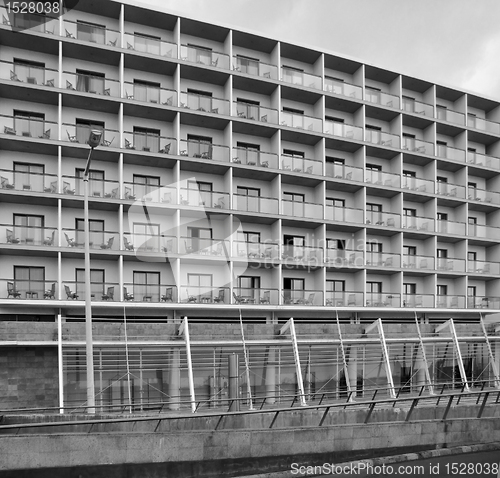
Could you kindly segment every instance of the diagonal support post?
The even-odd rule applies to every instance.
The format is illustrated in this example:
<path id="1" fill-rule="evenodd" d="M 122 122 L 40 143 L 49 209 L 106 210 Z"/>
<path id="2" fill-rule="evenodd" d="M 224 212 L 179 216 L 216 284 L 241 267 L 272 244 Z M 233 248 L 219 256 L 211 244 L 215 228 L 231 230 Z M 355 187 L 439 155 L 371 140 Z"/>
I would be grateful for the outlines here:
<path id="1" fill-rule="evenodd" d="M 189 387 L 191 402 L 191 408 L 193 413 L 197 412 L 196 411 L 196 404 L 194 386 L 194 380 L 192 364 L 191 352 L 191 348 L 188 323 L 188 318 L 184 317 L 178 332 L 178 336 L 184 336 L 186 345 L 186 350 L 188 370 L 188 379 Z"/>
<path id="2" fill-rule="evenodd" d="M 417 332 L 418 336 L 423 359 L 425 366 L 425 376 L 429 393 L 429 394 L 433 395 L 434 391 L 430 374 L 429 368 L 429 364 L 426 353 L 421 332 L 420 325 L 418 321 L 417 315 L 415 312 L 415 320 Z"/>
<path id="3" fill-rule="evenodd" d="M 500 390 L 500 379 L 498 367 L 494 357 L 490 341 L 489 340 L 486 329 L 483 319 L 482 314 L 480 314 L 480 321 L 484 338 L 486 344 L 494 378 L 495 387 Z"/>
<path id="4" fill-rule="evenodd" d="M 340 342 L 340 346 L 343 364 L 344 370 L 344 375 L 348 392 L 349 401 L 353 401 L 352 389 L 349 377 L 347 359 L 345 350 L 343 340 L 338 313 L 336 310 L 336 319 L 338 331 Z"/>

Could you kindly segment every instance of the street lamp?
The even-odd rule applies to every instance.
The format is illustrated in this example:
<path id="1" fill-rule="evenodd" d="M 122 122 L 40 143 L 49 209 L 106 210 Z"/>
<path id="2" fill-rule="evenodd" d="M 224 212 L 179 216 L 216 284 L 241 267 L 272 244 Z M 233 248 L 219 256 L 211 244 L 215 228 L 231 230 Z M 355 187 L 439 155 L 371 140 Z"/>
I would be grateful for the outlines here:
<path id="1" fill-rule="evenodd" d="M 89 198 L 89 174 L 92 152 L 100 143 L 102 135 L 102 131 L 96 130 L 91 130 L 88 142 L 90 149 L 86 165 L 83 176 L 84 186 L 84 229 L 85 253 L 84 257 L 85 265 L 85 313 L 86 335 L 86 359 L 87 381 L 87 410 L 89 414 L 95 414 L 94 383 L 93 339 L 92 336 L 92 321 L 91 298 L 90 261 L 90 242 L 89 219 L 88 196 Z"/>

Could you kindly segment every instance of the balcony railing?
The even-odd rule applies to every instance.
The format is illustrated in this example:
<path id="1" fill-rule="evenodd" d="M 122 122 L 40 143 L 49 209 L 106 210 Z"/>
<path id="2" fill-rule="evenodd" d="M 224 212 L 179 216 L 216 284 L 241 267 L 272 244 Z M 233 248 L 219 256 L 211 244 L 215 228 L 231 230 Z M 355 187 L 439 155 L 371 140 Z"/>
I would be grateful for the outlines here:
<path id="1" fill-rule="evenodd" d="M 477 261 L 468 261 L 467 265 L 467 269 L 469 273 L 476 273 L 488 275 L 500 275 L 500 263 L 496 262 L 476 260 Z"/>
<path id="2" fill-rule="evenodd" d="M 199 207 L 222 209 L 224 210 L 229 209 L 229 194 L 224 192 L 209 191 L 181 188 L 180 193 L 180 204 L 184 206 Z"/>
<path id="3" fill-rule="evenodd" d="M 325 261 L 327 266 L 332 267 L 360 268 L 364 268 L 364 252 L 355 250 L 344 250 L 332 249 L 326 248 L 326 257 Z"/>
<path id="4" fill-rule="evenodd" d="M 462 222 L 457 222 L 445 220 L 436 220 L 436 232 L 441 234 L 466 235 L 466 224 Z"/>
<path id="5" fill-rule="evenodd" d="M 331 93 L 361 100 L 363 95 L 362 91 L 362 87 L 329 78 L 325 78 L 324 83 L 324 91 Z"/>
<path id="6" fill-rule="evenodd" d="M 114 300 L 122 300 L 129 302 L 157 303 L 162 302 L 168 303 L 171 302 L 175 303 L 179 302 L 179 296 L 177 286 L 170 284 L 146 284 L 125 282 L 122 290 L 123 294 L 123 299 L 121 299 L 121 294 L 117 294 L 118 298 Z"/>
<path id="7" fill-rule="evenodd" d="M 441 258 L 437 257 L 436 260 L 436 268 L 438 271 L 455 272 L 465 272 L 465 259 L 447 258 Z"/>
<path id="8" fill-rule="evenodd" d="M 415 152 L 423 154 L 432 155 L 434 154 L 434 144 L 419 139 L 411 138 L 403 136 L 402 149 L 408 151 Z"/>
<path id="9" fill-rule="evenodd" d="M 365 101 L 372 103 L 377 104 L 388 107 L 400 109 L 400 101 L 398 96 L 376 90 L 366 87 L 365 90 Z"/>
<path id="10" fill-rule="evenodd" d="M 436 115 L 437 119 L 460 125 L 465 125 L 465 115 L 462 113 L 444 108 L 436 107 Z"/>
<path id="11" fill-rule="evenodd" d="M 225 287 L 216 287 L 218 288 L 209 287 L 186 285 L 180 286 L 180 300 L 179 302 L 191 304 L 229 304 L 233 303 L 233 299 L 230 295 L 230 289 Z"/>
<path id="12" fill-rule="evenodd" d="M 283 199 L 282 202 L 282 214 L 287 216 L 302 217 L 314 219 L 323 219 L 323 207 L 321 204 L 305 202 L 301 202 Z"/>
<path id="13" fill-rule="evenodd" d="M 177 45 L 173 42 L 141 35 L 138 34 L 124 33 L 124 48 L 142 53 L 170 58 L 177 58 Z"/>
<path id="14" fill-rule="evenodd" d="M 466 302 L 466 297 L 462 295 L 436 295 L 436 307 L 441 308 L 465 308 Z"/>
<path id="15" fill-rule="evenodd" d="M 53 140 L 57 139 L 58 130 L 58 126 L 56 122 L 30 117 L 18 115 L 12 116 L 0 115 L 0 133 L 6 135 L 10 135 L 31 138 L 37 138 L 45 140 Z"/>
<path id="16" fill-rule="evenodd" d="M 414 177 L 404 176 L 404 174 L 401 178 L 401 187 L 404 189 L 409 189 L 413 191 L 421 192 L 425 192 L 432 193 L 434 190 L 434 181 Z"/>
<path id="17" fill-rule="evenodd" d="M 466 195 L 466 188 L 462 186 L 456 184 L 440 182 L 439 181 L 435 183 L 435 193 L 442 196 L 457 197 L 455 198 L 465 199 Z"/>
<path id="18" fill-rule="evenodd" d="M 412 216 L 408 216 L 402 215 L 402 228 L 410 230 L 414 230 L 424 232 L 434 232 L 434 219 L 428 217 Z"/>
<path id="19" fill-rule="evenodd" d="M 145 152 L 164 154 L 176 154 L 176 139 L 169 137 L 161 136 L 157 134 L 141 132 L 135 132 L 125 131 L 123 134 L 124 143 L 123 148 L 127 150 L 133 150 Z"/>
<path id="20" fill-rule="evenodd" d="M 496 296 L 487 296 L 483 297 L 467 296 L 467 308 L 473 308 L 500 309 L 500 297 Z"/>
<path id="21" fill-rule="evenodd" d="M 318 264 L 323 262 L 323 252 L 321 248 L 309 246 L 282 245 L 282 259 L 286 261 L 292 261 L 295 263 L 299 262 L 306 263 L 314 263 Z"/>
<path id="22" fill-rule="evenodd" d="M 363 306 L 363 292 L 348 292 L 326 291 L 326 298 L 325 305 L 331 307 L 359 307 Z"/>
<path id="23" fill-rule="evenodd" d="M 97 198 L 120 199 L 119 189 L 119 185 L 118 181 L 91 179 L 89 181 L 89 197 Z M 62 194 L 70 196 L 84 196 L 84 185 L 83 178 L 71 176 L 62 176 Z M 51 190 L 54 185 L 55 184 L 51 183 Z M 57 187 L 57 180 L 55 185 Z"/>
<path id="24" fill-rule="evenodd" d="M 467 190 L 468 196 L 467 196 L 469 200 L 479 202 L 489 203 L 493 204 L 498 205 L 500 204 L 500 194 L 497 192 L 484 190 L 482 189 L 468 187 Z"/>
<path id="25" fill-rule="evenodd" d="M 497 135 L 500 135 L 500 125 L 498 122 L 494 122 L 486 119 L 473 116 L 467 116 L 467 126 L 474 128 L 478 130 L 483 131 Z"/>
<path id="26" fill-rule="evenodd" d="M 25 300 L 48 299 L 58 299 L 58 294 L 57 280 L 27 280 L 5 279 L 0 279 L 0 298 L 5 299 Z"/>
<path id="27" fill-rule="evenodd" d="M 279 305 L 279 291 L 275 289 L 255 288 L 246 288 L 234 287 L 233 292 L 232 303 L 239 305 Z"/>
<path id="28" fill-rule="evenodd" d="M 320 76 L 315 75 L 283 67 L 282 66 L 281 73 L 281 81 L 295 85 L 304 86 L 310 88 L 322 90 L 322 80 Z"/>
<path id="29" fill-rule="evenodd" d="M 279 245 L 275 243 L 261 243 L 238 241 L 233 241 L 233 257 L 264 260 L 270 260 L 275 261 L 279 260 Z"/>
<path id="30" fill-rule="evenodd" d="M 230 153 L 229 147 L 202 141 L 188 140 L 180 140 L 180 155 L 196 158 L 211 159 L 224 162 L 229 162 L 229 151 Z"/>
<path id="31" fill-rule="evenodd" d="M 479 166 L 483 166 L 494 169 L 500 170 L 500 158 L 489 156 L 474 152 L 468 150 L 467 155 L 467 163 L 472 164 Z"/>
<path id="32" fill-rule="evenodd" d="M 271 123 L 278 124 L 278 116 L 279 118 L 278 110 L 258 105 L 248 103 L 240 102 L 233 102 L 233 115 L 239 118 Z"/>
<path id="33" fill-rule="evenodd" d="M 6 8 L 2 6 L 0 9 L 3 19 L 3 25 L 11 26 L 19 29 L 37 32 L 38 33 L 42 33 L 50 35 L 59 35 L 59 18 L 54 17 L 47 15 L 39 15 L 35 13 L 23 13 L 9 14 Z M 12 19 L 12 25 L 10 19 Z"/>
<path id="34" fill-rule="evenodd" d="M 378 170 L 367 169 L 365 173 L 365 182 L 377 185 L 381 185 L 391 187 L 399 188 L 401 185 L 401 179 L 400 175 L 392 173 L 383 172 Z"/>
<path id="35" fill-rule="evenodd" d="M 58 182 L 57 175 L 53 174 L 45 174 L 13 170 L 0 169 L 0 188 L 10 191 L 29 191 L 41 193 L 47 193 L 54 194 L 58 192 Z"/>
<path id="36" fill-rule="evenodd" d="M 365 141 L 370 143 L 389 147 L 400 148 L 400 137 L 396 135 L 376 130 L 366 129 L 365 132 Z"/>
<path id="37" fill-rule="evenodd" d="M 371 225 L 392 227 L 401 228 L 401 216 L 398 214 L 390 212 L 366 211 L 366 224 Z"/>
<path id="38" fill-rule="evenodd" d="M 466 155 L 464 150 L 458 149 L 443 145 L 437 144 L 436 151 L 437 156 L 442 158 L 451 159 L 457 161 L 465 162 Z"/>
<path id="39" fill-rule="evenodd" d="M 14 224 L 2 224 L 0 227 L 0 244 L 8 244 L 17 245 L 53 247 L 58 245 L 58 239 L 57 228 L 53 227 L 46 227 L 26 226 Z"/>
<path id="40" fill-rule="evenodd" d="M 305 130 L 317 132 L 322 132 L 323 128 L 323 121 L 319 118 L 298 114 L 282 111 L 281 114 L 281 125 L 293 128 L 303 129 Z"/>
<path id="41" fill-rule="evenodd" d="M 367 266 L 384 267 L 391 267 L 399 268 L 401 263 L 401 257 L 399 254 L 367 251 L 365 254 L 365 263 Z"/>
<path id="42" fill-rule="evenodd" d="M 401 307 L 401 295 L 398 293 L 394 293 L 390 292 L 386 293 L 370 293 L 370 292 L 366 294 L 366 307 Z"/>
<path id="43" fill-rule="evenodd" d="M 97 129 L 88 125 L 70 124 L 64 123 L 62 126 L 62 140 L 74 143 L 78 143 L 88 147 L 87 143 L 91 129 Z M 101 144 L 102 146 L 113 147 L 118 147 L 119 139 L 120 135 L 118 130 L 110 129 L 96 128 L 102 130 Z"/>
<path id="44" fill-rule="evenodd" d="M 182 254 L 190 255 L 213 256 L 226 258 L 230 252 L 230 248 L 229 241 L 215 239 L 196 237 L 180 237 L 180 250 Z"/>
<path id="45" fill-rule="evenodd" d="M 435 296 L 432 294 L 403 294 L 403 307 L 420 307 L 433 308 L 434 304 Z"/>
<path id="46" fill-rule="evenodd" d="M 323 163 L 320 161 L 296 156 L 283 154 L 281 157 L 282 159 L 281 164 L 281 168 L 286 171 L 290 171 L 318 175 L 322 175 Z"/>
<path id="47" fill-rule="evenodd" d="M 208 49 L 185 45 L 181 45 L 181 59 L 187 61 L 199 64 L 225 69 L 230 69 L 230 60 L 228 55 Z"/>
<path id="48" fill-rule="evenodd" d="M 230 102 L 224 99 L 192 93 L 181 92 L 180 97 L 180 106 L 183 108 L 216 114 L 230 115 Z"/>
<path id="49" fill-rule="evenodd" d="M 250 75 L 259 76 L 270 79 L 278 80 L 278 69 L 275 65 L 271 65 L 260 61 L 234 56 L 233 59 L 233 70 Z"/>
<path id="50" fill-rule="evenodd" d="M 408 255 L 404 254 L 403 257 L 402 267 L 407 269 L 430 270 L 435 270 L 435 256 L 413 255 Z"/>
<path id="51" fill-rule="evenodd" d="M 254 196 L 243 195 L 237 194 L 233 194 L 233 209 L 239 211 L 252 212 L 268 214 L 279 214 L 279 201 L 275 198 L 271 198 L 259 196 L 260 197 Z"/>
<path id="52" fill-rule="evenodd" d="M 325 165 L 325 175 L 329 177 L 354 181 L 363 182 L 364 178 L 364 169 L 351 166 L 343 164 L 333 163 L 327 161 Z"/>
<path id="53" fill-rule="evenodd" d="M 90 249 L 106 251 L 116 251 L 120 249 L 119 238 L 119 231 L 89 231 L 90 238 L 89 245 Z M 85 246 L 85 234 L 83 229 L 79 229 L 63 228 L 61 238 L 61 246 L 70 248 L 83 249 Z"/>
<path id="54" fill-rule="evenodd" d="M 484 239 L 498 239 L 500 236 L 500 228 L 498 227 L 488 225 L 476 224 L 467 224 L 467 235 L 471 237 L 476 237 Z"/>
<path id="55" fill-rule="evenodd" d="M 119 288 L 119 284 L 111 282 L 91 282 L 90 286 L 91 292 L 91 301 L 104 301 L 109 302 L 120 301 Z M 62 300 L 84 300 L 85 296 L 86 286 L 85 282 L 73 281 L 63 281 Z"/>
<path id="56" fill-rule="evenodd" d="M 330 205 L 326 205 L 325 210 L 325 219 L 331 221 L 352 223 L 359 224 L 363 224 L 364 211 L 362 209 L 345 207 Z"/>
<path id="57" fill-rule="evenodd" d="M 324 304 L 323 299 L 323 291 L 317 290 L 292 290 L 284 289 L 282 295 L 283 305 L 298 305 L 317 306 L 321 306 Z"/>
<path id="58" fill-rule="evenodd" d="M 411 113 L 419 114 L 428 117 L 434 117 L 434 108 L 432 105 L 420 102 L 410 99 L 403 97 L 402 102 L 402 110 Z"/>
<path id="59" fill-rule="evenodd" d="M 101 45 L 106 45 L 115 47 L 119 47 L 120 37 L 120 32 L 115 30 L 109 29 L 103 26 L 82 22 L 76 22 L 65 20 L 63 23 L 63 29 L 62 36 L 67 38 L 76 39 L 85 42 Z"/>
<path id="60" fill-rule="evenodd" d="M 20 62 L 12 62 L 0 61 L 0 78 L 17 82 L 32 84 L 51 87 L 58 87 L 58 71 L 54 69 L 38 67 Z"/>
<path id="61" fill-rule="evenodd" d="M 123 234 L 124 240 L 121 246 L 122 250 L 139 253 L 157 253 L 161 252 L 163 253 L 170 252 L 174 253 L 174 250 L 170 251 L 167 250 L 167 241 L 173 239 L 173 236 L 165 236 L 160 234 L 156 225 L 151 225 L 151 228 L 145 227 L 144 231 L 132 233 L 128 232 Z M 176 245 L 173 240 L 170 244 L 172 248 Z"/>
<path id="62" fill-rule="evenodd" d="M 129 182 L 124 182 L 124 191 L 123 198 L 130 200 L 141 200 L 143 199 L 147 202 L 166 204 L 177 204 L 176 195 L 176 188 L 171 186 L 166 186 Z"/>
<path id="63" fill-rule="evenodd" d="M 177 92 L 174 90 L 146 85 L 138 83 L 125 82 L 124 89 L 123 98 L 130 100 L 138 101 L 147 103 L 160 104 L 170 106 L 177 106 Z"/>
<path id="64" fill-rule="evenodd" d="M 114 97 L 120 97 L 120 84 L 119 80 L 110 79 L 103 76 L 97 76 L 86 74 L 81 74 L 69 72 L 62 72 L 62 82 L 66 89 L 69 90 Z"/>
<path id="65" fill-rule="evenodd" d="M 363 128 L 335 121 L 325 120 L 324 133 L 339 137 L 357 140 L 361 141 L 363 138 Z"/>
<path id="66" fill-rule="evenodd" d="M 279 165 L 279 159 L 277 154 L 265 152 L 259 150 L 243 148 L 233 147 L 233 157 L 232 162 L 238 164 L 242 164 L 251 166 L 255 166 L 267 168 L 278 169 Z"/>

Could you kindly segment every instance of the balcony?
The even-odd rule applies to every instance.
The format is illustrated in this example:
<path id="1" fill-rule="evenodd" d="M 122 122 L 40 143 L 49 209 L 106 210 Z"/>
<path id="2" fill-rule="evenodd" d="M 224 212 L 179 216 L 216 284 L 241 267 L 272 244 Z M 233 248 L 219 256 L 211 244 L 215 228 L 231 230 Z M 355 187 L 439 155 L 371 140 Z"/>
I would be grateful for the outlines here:
<path id="1" fill-rule="evenodd" d="M 241 102 L 234 102 L 233 107 L 233 115 L 239 118 L 246 119 L 268 123 L 278 124 L 278 116 L 279 118 L 278 110 L 253 104 Z"/>
<path id="2" fill-rule="evenodd" d="M 226 70 L 230 68 L 230 59 L 228 55 L 208 49 L 185 45 L 181 45 L 181 59 L 190 62 L 218 68 L 226 69 Z"/>
<path id="3" fill-rule="evenodd" d="M 12 62 L 0 61 L 0 79 L 11 80 L 11 81 L 31 84 L 50 87 L 58 87 L 59 76 L 57 70 L 48 68 L 43 68 L 23 63 L 22 61 Z"/>
<path id="4" fill-rule="evenodd" d="M 119 231 L 89 231 L 90 238 L 89 245 L 90 249 L 106 251 L 117 251 L 120 249 L 119 244 Z M 84 249 L 85 245 L 85 234 L 83 229 L 77 229 L 63 228 L 62 233 L 61 246 L 76 249 Z"/>
<path id="5" fill-rule="evenodd" d="M 434 118 L 434 108 L 432 105 L 416 101 L 412 99 L 406 98 L 403 97 L 402 102 L 402 110 L 409 113 L 419 114 L 430 118 Z"/>
<path id="6" fill-rule="evenodd" d="M 337 80 L 329 78 L 325 78 L 324 83 L 324 91 L 338 95 L 340 95 L 351 98 L 362 100 L 363 93 L 362 87 L 354 85 Z"/>
<path id="7" fill-rule="evenodd" d="M 123 98 L 136 101 L 147 103 L 160 104 L 170 106 L 177 106 L 177 92 L 173 90 L 169 89 L 156 87 L 139 83 L 125 82 L 124 85 L 124 91 Z"/>
<path id="8" fill-rule="evenodd" d="M 465 162 L 466 156 L 465 151 L 460 149 L 454 148 L 439 144 L 437 144 L 436 153 L 438 157 L 443 158 L 449 159 L 457 161 Z"/>
<path id="9" fill-rule="evenodd" d="M 412 216 L 403 216 L 402 221 L 402 227 L 403 229 L 419 231 L 424 232 L 434 232 L 434 219 L 428 217 Z"/>
<path id="10" fill-rule="evenodd" d="M 310 88 L 321 90 L 322 88 L 322 78 L 318 76 L 284 67 L 281 67 L 281 81 L 294 85 L 304 86 Z"/>
<path id="11" fill-rule="evenodd" d="M 366 307 L 401 307 L 401 295 L 398 293 L 372 293 L 368 292 L 366 295 Z"/>
<path id="12" fill-rule="evenodd" d="M 63 33 L 61 35 L 69 39 L 76 39 L 80 41 L 100 45 L 106 45 L 115 47 L 119 47 L 120 37 L 120 32 L 115 30 L 109 29 L 105 27 L 81 21 L 73 22 L 74 21 L 63 20 Z"/>
<path id="13" fill-rule="evenodd" d="M 467 151 L 467 163 L 479 166 L 483 166 L 497 170 L 500 170 L 500 158 L 485 155 L 471 151 Z"/>
<path id="14" fill-rule="evenodd" d="M 123 134 L 124 143 L 123 148 L 127 150 L 133 150 L 145 152 L 164 154 L 176 154 L 176 139 L 169 137 L 161 136 L 155 133 L 140 132 L 134 131 L 135 132 L 125 131 Z"/>
<path id="15" fill-rule="evenodd" d="M 367 169 L 365 172 L 365 182 L 372 184 L 398 188 L 401 187 L 401 176 L 397 174 L 384 172 L 377 170 Z"/>
<path id="16" fill-rule="evenodd" d="M 118 199 L 120 198 L 118 181 L 91 179 L 89 181 L 89 198 L 99 198 Z M 71 176 L 62 176 L 62 194 L 70 196 L 78 196 L 83 197 L 84 193 L 84 185 L 83 178 Z M 57 186 L 57 182 L 50 184 L 51 192 L 57 192 L 56 188 Z M 55 191 L 51 191 L 53 187 Z"/>
<path id="17" fill-rule="evenodd" d="M 362 209 L 345 207 L 330 205 L 327 204 L 325 208 L 325 219 L 330 221 L 343 222 L 357 224 L 363 224 L 364 211 Z"/>
<path id="18" fill-rule="evenodd" d="M 151 55 L 169 58 L 177 58 L 177 45 L 173 42 L 162 40 L 158 38 L 154 38 L 137 34 L 125 33 L 124 36 L 124 46 L 128 50 L 136 51 L 141 53 L 145 53 Z"/>
<path id="19" fill-rule="evenodd" d="M 28 138 L 37 138 L 45 140 L 56 140 L 58 132 L 58 124 L 55 122 L 37 118 L 18 115 L 12 116 L 0 115 L 0 133 L 7 135 L 18 136 Z"/>
<path id="20" fill-rule="evenodd" d="M 83 145 L 88 148 L 87 142 L 92 128 L 88 125 L 80 124 L 70 124 L 64 123 L 62 127 L 62 140 Z M 101 139 L 101 145 L 108 147 L 118 147 L 118 139 L 120 136 L 119 131 L 110 129 L 99 128 L 103 133 Z"/>
<path id="21" fill-rule="evenodd" d="M 403 254 L 403 260 L 402 267 L 408 269 L 413 269 L 433 271 L 435 270 L 435 256 L 413 255 L 409 255 Z"/>
<path id="22" fill-rule="evenodd" d="M 282 111 L 281 114 L 281 125 L 293 128 L 296 128 L 316 132 L 322 132 L 323 126 L 323 122 L 321 119 L 314 117 Z"/>
<path id="23" fill-rule="evenodd" d="M 0 298 L 21 300 L 52 299 L 57 299 L 57 280 L 26 280 L 4 279 L 0 279 Z"/>
<path id="24" fill-rule="evenodd" d="M 397 268 L 401 267 L 401 257 L 399 254 L 367 251 L 365 254 L 365 263 L 367 266 L 378 267 L 382 267 Z"/>
<path id="25" fill-rule="evenodd" d="M 468 261 L 467 265 L 467 269 L 469 273 L 475 273 L 489 275 L 500 275 L 500 262 L 483 261 L 477 260 L 475 261 Z"/>
<path id="26" fill-rule="evenodd" d="M 275 261 L 279 259 L 279 245 L 275 243 L 262 243 L 238 241 L 233 241 L 233 257 L 242 258 L 267 260 L 271 260 Z"/>
<path id="27" fill-rule="evenodd" d="M 58 179 L 56 174 L 43 174 L 39 173 L 0 169 L 0 188 L 9 191 L 29 191 L 33 192 L 54 194 L 58 192 Z"/>
<path id="28" fill-rule="evenodd" d="M 333 307 L 363 307 L 363 292 L 348 292 L 326 291 L 326 306 Z"/>
<path id="29" fill-rule="evenodd" d="M 433 294 L 403 294 L 403 307 L 417 307 L 434 308 L 434 299 L 435 299 Z"/>
<path id="30" fill-rule="evenodd" d="M 176 195 L 176 188 L 171 186 L 166 186 L 129 182 L 124 182 L 124 191 L 123 198 L 130 200 L 139 200 L 158 204 L 173 205 L 177 204 Z"/>
<path id="31" fill-rule="evenodd" d="M 232 162 L 237 164 L 241 164 L 251 166 L 256 166 L 266 168 L 279 169 L 279 159 L 277 154 L 265 152 L 259 150 L 247 148 L 243 148 L 233 147 L 233 157 Z"/>
<path id="32" fill-rule="evenodd" d="M 180 298 L 179 302 L 191 304 L 232 304 L 232 299 L 230 296 L 230 289 L 225 287 L 220 287 L 216 288 L 190 285 L 183 285 L 181 288 Z"/>
<path id="33" fill-rule="evenodd" d="M 153 224 L 149 227 L 145 226 L 141 231 L 132 233 L 128 232 L 123 234 L 123 246 L 121 250 L 138 253 L 163 253 L 170 252 L 175 253 L 176 240 L 174 240 L 174 236 L 166 236 L 159 233 L 159 225 Z"/>
<path id="34" fill-rule="evenodd" d="M 299 262 L 311 265 L 311 263 L 318 265 L 323 262 L 323 252 L 321 248 L 314 247 L 310 246 L 302 246 L 288 245 L 286 244 L 282 246 L 282 260 L 287 261 L 292 261 L 295 263 Z"/>
<path id="35" fill-rule="evenodd" d="M 466 195 L 466 188 L 462 186 L 456 184 L 440 182 L 439 181 L 435 183 L 435 193 L 440 196 L 457 197 L 455 198 L 465 199 Z"/>
<path id="36" fill-rule="evenodd" d="M 315 160 L 297 156 L 283 154 L 281 157 L 282 158 L 281 165 L 281 169 L 285 171 L 290 171 L 309 174 L 322 175 L 323 165 L 322 161 Z"/>
<path id="37" fill-rule="evenodd" d="M 323 219 L 323 207 L 321 204 L 288 200 L 282 199 L 282 214 L 287 216 L 291 216 L 297 218 L 305 218 L 319 220 Z"/>
<path id="38" fill-rule="evenodd" d="M 436 295 L 436 307 L 441 308 L 465 308 L 466 303 L 465 296 L 461 295 Z"/>
<path id="39" fill-rule="evenodd" d="M 338 179 L 343 179 L 352 181 L 363 182 L 364 178 L 364 174 L 365 170 L 363 168 L 359 168 L 343 164 L 334 163 L 327 161 L 325 165 L 325 176 Z"/>
<path id="40" fill-rule="evenodd" d="M 327 120 L 325 120 L 324 133 L 331 135 L 348 139 L 362 141 L 363 139 L 363 128 L 351 125 L 346 124 L 342 122 Z"/>
<path id="41" fill-rule="evenodd" d="M 368 225 L 385 226 L 390 227 L 401 228 L 401 217 L 399 214 L 388 212 L 366 211 L 366 219 L 365 223 Z"/>
<path id="42" fill-rule="evenodd" d="M 434 190 L 434 181 L 413 177 L 403 175 L 401 178 L 402 188 L 407 189 L 418 192 L 425 192 L 432 193 Z"/>
<path id="43" fill-rule="evenodd" d="M 500 309 L 500 297 L 496 296 L 479 297 L 471 296 L 467 296 L 467 308 L 496 309 Z"/>
<path id="44" fill-rule="evenodd" d="M 2 224 L 0 227 L 0 244 L 5 244 L 27 246 L 36 246 L 53 247 L 58 245 L 58 239 L 57 228 L 53 227 L 45 227 L 27 226 L 15 224 Z"/>
<path id="45" fill-rule="evenodd" d="M 470 237 L 476 237 L 482 239 L 486 239 L 497 240 L 500 236 L 500 228 L 498 227 L 486 225 L 476 224 L 467 224 L 467 235 Z"/>
<path id="46" fill-rule="evenodd" d="M 116 98 L 120 98 L 120 83 L 118 80 L 108 79 L 103 76 L 97 76 L 86 74 L 82 74 L 67 72 L 62 72 L 62 82 L 66 89 L 69 90 L 107 96 L 111 96 Z"/>
<path id="47" fill-rule="evenodd" d="M 211 159 L 224 162 L 229 162 L 229 149 L 228 147 L 207 142 L 191 140 L 180 140 L 180 155 L 194 158 Z"/>
<path id="48" fill-rule="evenodd" d="M 457 222 L 445 220 L 436 220 L 436 232 L 440 234 L 446 234 L 459 235 L 463 236 L 466 235 L 466 224 L 462 222 Z"/>
<path id="49" fill-rule="evenodd" d="M 364 251 L 348 250 L 350 249 L 345 250 L 333 249 L 327 248 L 325 252 L 326 253 L 325 262 L 328 267 L 339 267 L 337 268 L 346 267 L 364 267 Z M 363 304 L 362 300 L 358 305 L 362 305 Z"/>
<path id="50" fill-rule="evenodd" d="M 239 305 L 279 305 L 279 292 L 277 289 L 253 288 L 244 288 L 234 287 L 233 294 L 232 303 Z"/>
<path id="51" fill-rule="evenodd" d="M 259 61 L 236 56 L 233 56 L 233 70 L 236 71 L 247 74 L 275 80 L 279 79 L 278 78 L 278 68 L 274 65 L 269 64 Z"/>
<path id="52" fill-rule="evenodd" d="M 260 197 L 236 194 L 233 194 L 233 210 L 241 212 L 251 212 L 267 214 L 279 214 L 279 201 L 275 198 L 270 198 L 259 196 Z"/>
<path id="53" fill-rule="evenodd" d="M 183 237 L 180 238 L 180 250 L 182 254 L 189 255 L 203 256 L 228 257 L 230 249 L 229 241 L 215 239 L 196 237 Z"/>
<path id="54" fill-rule="evenodd" d="M 497 135 L 500 135 L 500 123 L 495 122 L 474 116 L 467 116 L 467 126 L 478 130 Z"/>
<path id="55" fill-rule="evenodd" d="M 400 109 L 400 101 L 398 96 L 387 93 L 382 92 L 378 90 L 372 89 L 366 86 L 365 91 L 365 101 L 387 107 L 395 108 Z"/>
<path id="56" fill-rule="evenodd" d="M 436 118 L 443 121 L 460 125 L 465 125 L 465 114 L 445 108 L 436 107 L 436 114 L 437 112 Z"/>
<path id="57" fill-rule="evenodd" d="M 283 301 L 283 305 L 296 305 L 319 306 L 324 306 L 323 297 L 323 291 L 317 290 L 294 290 L 284 289 L 282 297 Z"/>
<path id="58" fill-rule="evenodd" d="M 402 149 L 407 151 L 414 152 L 422 154 L 430 155 L 434 155 L 434 145 L 435 144 L 418 139 L 403 136 Z"/>
<path id="59" fill-rule="evenodd" d="M 221 209 L 225 210 L 229 209 L 229 194 L 224 192 L 209 191 L 181 188 L 180 193 L 180 203 L 182 206 L 199 207 Z"/>
<path id="60" fill-rule="evenodd" d="M 119 292 L 119 284 L 111 282 L 91 282 L 91 301 L 104 301 L 109 302 L 120 301 Z M 63 281 L 62 300 L 79 300 L 83 301 L 85 298 L 85 282 L 73 281 Z"/>
<path id="61" fill-rule="evenodd" d="M 366 129 L 365 132 L 365 141 L 370 143 L 389 147 L 400 148 L 400 136 L 376 130 Z"/>
<path id="62" fill-rule="evenodd" d="M 59 35 L 59 17 L 52 17 L 48 15 L 39 15 L 35 13 L 26 13 L 8 14 L 5 7 L 1 6 L 0 11 L 3 17 L 3 25 L 13 26 L 18 29 L 27 30 L 50 35 Z M 13 24 L 9 21 L 13 17 Z"/>
<path id="63" fill-rule="evenodd" d="M 437 257 L 436 260 L 436 268 L 438 271 L 455 272 L 465 272 L 465 259 L 447 258 L 441 258 Z"/>
<path id="64" fill-rule="evenodd" d="M 183 108 L 215 114 L 230 115 L 230 104 L 227 100 L 204 95 L 202 95 L 191 93 L 181 92 L 180 97 L 180 106 Z"/>
<path id="65" fill-rule="evenodd" d="M 123 300 L 127 302 L 158 303 L 163 302 L 168 303 L 172 302 L 175 303 L 179 302 L 178 291 L 177 286 L 170 284 L 146 284 L 125 282 L 123 289 Z M 114 300 L 121 300 L 117 298 Z"/>
<path id="66" fill-rule="evenodd" d="M 470 187 L 466 190 L 468 190 L 468 199 L 471 201 L 488 203 L 498 205 L 500 205 L 500 194 L 497 192 L 491 191 Z"/>

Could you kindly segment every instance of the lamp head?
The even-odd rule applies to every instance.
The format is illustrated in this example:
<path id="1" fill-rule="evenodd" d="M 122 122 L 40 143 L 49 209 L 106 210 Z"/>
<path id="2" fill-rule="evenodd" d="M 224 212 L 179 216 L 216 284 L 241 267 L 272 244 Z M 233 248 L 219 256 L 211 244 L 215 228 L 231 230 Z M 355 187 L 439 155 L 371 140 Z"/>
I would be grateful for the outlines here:
<path id="1" fill-rule="evenodd" d="M 89 146 L 93 149 L 99 145 L 101 141 L 102 135 L 102 131 L 98 130 L 91 130 L 88 141 Z"/>

